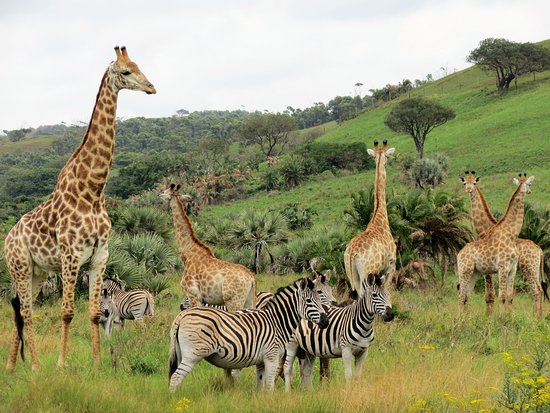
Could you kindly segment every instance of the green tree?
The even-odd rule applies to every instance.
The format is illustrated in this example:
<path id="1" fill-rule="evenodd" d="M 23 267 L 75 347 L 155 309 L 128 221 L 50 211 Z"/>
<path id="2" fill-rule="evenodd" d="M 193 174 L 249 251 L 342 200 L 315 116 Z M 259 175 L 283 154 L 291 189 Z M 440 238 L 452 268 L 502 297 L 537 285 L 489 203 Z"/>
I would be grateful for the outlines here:
<path id="1" fill-rule="evenodd" d="M 453 110 L 436 102 L 417 97 L 403 100 L 395 106 L 385 118 L 384 123 L 393 131 L 399 133 L 408 133 L 414 140 L 419 160 L 423 158 L 424 144 L 428 134 L 436 127 L 441 126 L 449 120 L 456 118 Z"/>
<path id="2" fill-rule="evenodd" d="M 273 156 L 280 156 L 289 140 L 289 132 L 295 129 L 296 125 L 294 119 L 290 116 L 286 114 L 273 114 L 269 113 L 265 114 L 255 113 L 245 119 L 240 129 L 240 135 L 244 142 L 248 144 L 258 144 L 266 158 Z"/>
<path id="3" fill-rule="evenodd" d="M 469 62 L 479 65 L 485 71 L 493 72 L 496 76 L 496 85 L 498 93 L 501 94 L 508 91 L 510 83 L 518 76 L 523 74 L 544 71 L 550 67 L 550 51 L 541 46 L 528 43 L 520 43 L 514 42 L 501 38 L 488 38 L 481 41 L 478 47 L 469 53 L 466 59 Z"/>

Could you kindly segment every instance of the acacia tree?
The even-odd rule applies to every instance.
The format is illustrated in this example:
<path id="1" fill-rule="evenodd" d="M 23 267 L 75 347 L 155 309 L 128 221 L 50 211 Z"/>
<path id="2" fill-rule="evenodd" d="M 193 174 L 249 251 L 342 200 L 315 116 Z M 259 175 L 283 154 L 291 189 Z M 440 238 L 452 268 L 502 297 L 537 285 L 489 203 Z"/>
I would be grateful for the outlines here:
<path id="1" fill-rule="evenodd" d="M 520 75 L 528 73 L 533 73 L 543 71 L 550 67 L 550 51 L 544 47 L 530 43 L 519 43 L 500 38 L 488 38 L 483 40 L 479 43 L 479 47 L 470 52 L 466 59 L 467 61 L 481 66 L 482 69 L 490 72 L 494 72 L 496 76 L 496 84 L 498 93 L 501 94 L 508 91 L 510 83 Z"/>
<path id="2" fill-rule="evenodd" d="M 286 114 L 266 114 L 254 113 L 244 121 L 240 129 L 240 134 L 243 140 L 249 144 L 258 144 L 266 158 L 273 156 L 280 156 L 289 140 L 289 133 L 297 127 L 293 118 Z"/>
<path id="3" fill-rule="evenodd" d="M 455 114 L 453 110 L 437 103 L 423 98 L 416 97 L 404 100 L 397 104 L 385 118 L 384 123 L 394 132 L 410 134 L 414 141 L 419 159 L 423 159 L 423 153 L 424 143 L 428 134 L 436 127 L 442 125 L 448 121 L 455 118 Z"/>

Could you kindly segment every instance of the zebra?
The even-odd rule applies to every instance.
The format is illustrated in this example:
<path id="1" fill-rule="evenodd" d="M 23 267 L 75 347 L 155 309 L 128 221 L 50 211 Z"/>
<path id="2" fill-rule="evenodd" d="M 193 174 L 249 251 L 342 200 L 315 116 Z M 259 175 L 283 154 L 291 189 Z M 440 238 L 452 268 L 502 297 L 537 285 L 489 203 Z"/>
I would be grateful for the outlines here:
<path id="1" fill-rule="evenodd" d="M 322 303 L 326 305 L 336 305 L 336 300 L 332 292 L 332 288 L 329 284 L 329 277 L 321 273 L 315 272 L 311 278 L 320 297 Z M 261 309 L 271 300 L 274 295 L 273 293 L 262 291 L 256 292 L 256 308 Z M 190 302 L 188 297 L 185 295 L 180 306 L 180 310 L 183 311 L 191 307 Z M 228 309 L 224 306 L 210 306 L 224 310 Z M 204 305 L 208 306 L 210 305 L 206 304 Z"/>
<path id="2" fill-rule="evenodd" d="M 313 282 L 306 277 L 279 289 L 263 309 L 230 312 L 210 307 L 193 307 L 178 314 L 172 324 L 170 334 L 169 368 L 169 388 L 173 393 L 197 363 L 204 359 L 210 363 L 227 371 L 256 365 L 257 389 L 264 387 L 272 392 L 279 362 L 283 357 L 286 344 L 303 317 L 325 328 L 328 324 L 327 316 Z"/>
<path id="3" fill-rule="evenodd" d="M 152 295 L 149 291 L 142 289 L 137 289 L 125 291 L 120 281 L 109 278 L 104 280 L 100 306 L 101 315 L 100 322 L 104 327 L 106 336 L 110 335 L 114 324 L 120 329 L 123 329 L 125 320 L 141 320 L 145 315 L 154 316 L 154 300 Z"/>
<path id="4" fill-rule="evenodd" d="M 302 320 L 286 347 L 287 353 L 284 368 L 286 392 L 290 390 L 292 375 L 293 362 L 299 349 L 305 350 L 306 356 L 301 364 L 303 382 L 308 388 L 312 387 L 311 367 L 315 357 L 326 358 L 343 358 L 346 379 L 348 383 L 353 374 L 352 363 L 352 356 L 355 356 L 355 376 L 359 376 L 368 351 L 368 347 L 374 338 L 373 323 L 376 314 L 380 315 L 384 321 L 390 321 L 394 318 L 394 314 L 388 293 L 384 285 L 384 276 L 370 274 L 362 283 L 363 294 L 356 302 L 344 307 L 329 307 L 328 312 L 329 325 L 326 329 L 321 330 L 309 322 Z"/>

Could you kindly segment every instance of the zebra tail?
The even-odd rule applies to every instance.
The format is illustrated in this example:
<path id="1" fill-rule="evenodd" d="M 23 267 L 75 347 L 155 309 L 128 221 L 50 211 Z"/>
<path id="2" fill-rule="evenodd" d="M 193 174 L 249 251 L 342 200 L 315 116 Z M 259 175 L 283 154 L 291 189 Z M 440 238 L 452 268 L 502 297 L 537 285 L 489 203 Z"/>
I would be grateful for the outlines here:
<path id="1" fill-rule="evenodd" d="M 541 286 L 545 298 L 550 301 L 550 298 L 548 294 L 548 282 L 544 280 L 547 278 L 544 271 L 544 252 L 541 256 L 540 261 L 540 278 Z"/>
<path id="2" fill-rule="evenodd" d="M 25 361 L 24 352 L 24 337 L 23 332 L 24 326 L 24 322 L 23 318 L 21 314 L 20 307 L 21 307 L 20 300 L 17 294 L 11 301 L 12 306 L 14 311 L 15 322 L 18 334 L 21 344 L 20 352 L 22 361 Z"/>
<path id="3" fill-rule="evenodd" d="M 176 320 L 178 321 L 174 324 L 171 330 L 170 344 L 169 357 L 169 380 L 174 372 L 176 371 L 180 361 L 178 355 L 181 353 L 178 351 L 179 347 L 179 338 L 178 340 L 179 324 L 180 320 Z"/>
<path id="4" fill-rule="evenodd" d="M 155 311 L 154 300 L 152 296 L 153 295 L 151 295 L 147 297 L 147 306 L 145 310 L 144 314 L 147 314 L 151 316 L 154 316 Z"/>

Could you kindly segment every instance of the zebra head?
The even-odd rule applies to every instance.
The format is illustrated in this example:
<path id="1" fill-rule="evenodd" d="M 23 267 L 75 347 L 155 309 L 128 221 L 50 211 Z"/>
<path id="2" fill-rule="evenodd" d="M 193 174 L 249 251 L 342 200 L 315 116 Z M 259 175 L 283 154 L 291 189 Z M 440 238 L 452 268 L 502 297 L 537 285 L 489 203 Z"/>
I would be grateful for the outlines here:
<path id="1" fill-rule="evenodd" d="M 112 311 L 112 306 L 114 306 L 114 304 L 112 300 L 112 295 L 105 287 L 102 292 L 100 304 L 100 323 L 103 323 L 107 320 L 109 316 Z"/>
<path id="2" fill-rule="evenodd" d="M 298 313 L 301 318 L 311 321 L 319 325 L 322 330 L 328 326 L 328 318 L 318 292 L 316 291 L 314 282 L 309 277 L 298 281 L 297 285 L 298 287 Z"/>
<path id="3" fill-rule="evenodd" d="M 330 276 L 319 272 L 315 271 L 312 280 L 314 284 L 314 289 L 318 294 L 322 304 L 328 306 L 338 304 L 333 294 L 332 287 L 329 283 Z"/>
<path id="4" fill-rule="evenodd" d="M 394 315 L 390 299 L 389 294 L 384 285 L 384 281 L 385 277 L 374 274 L 369 274 L 362 282 L 364 300 L 365 299 L 371 301 L 371 308 L 375 314 L 379 314 L 385 322 L 393 321 Z"/>

